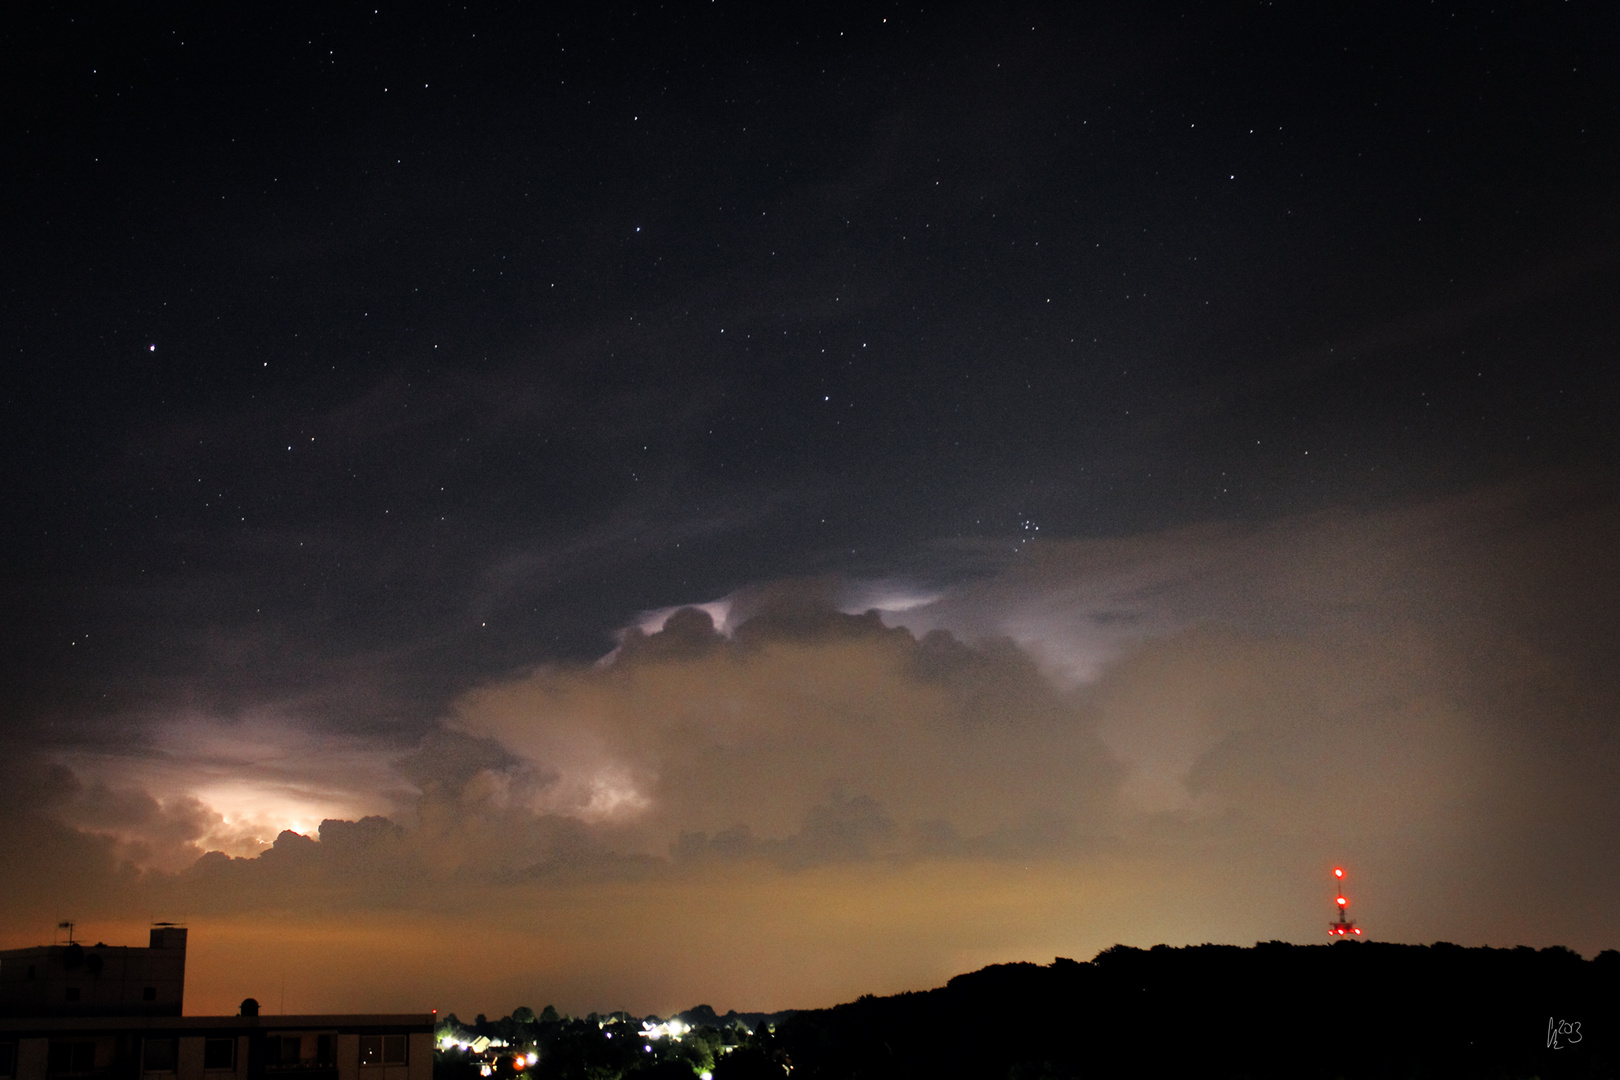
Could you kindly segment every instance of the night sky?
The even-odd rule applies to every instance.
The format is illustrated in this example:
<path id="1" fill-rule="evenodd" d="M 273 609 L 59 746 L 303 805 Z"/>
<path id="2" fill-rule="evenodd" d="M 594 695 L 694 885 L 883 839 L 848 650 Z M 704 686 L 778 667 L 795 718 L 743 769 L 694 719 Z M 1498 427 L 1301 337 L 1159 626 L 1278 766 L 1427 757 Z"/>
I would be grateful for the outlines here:
<path id="1" fill-rule="evenodd" d="M 1620 424 L 1620 19 L 1608 3 L 813 6 L 664 4 L 28 4 L 0 36 L 0 347 L 4 347 L 0 665 L 0 945 L 37 944 L 69 917 L 91 938 L 133 944 L 152 918 L 193 927 L 188 1012 L 230 1011 L 249 992 L 288 1009 L 634 1009 L 803 1007 L 934 985 L 969 967 L 1133 944 L 1325 940 L 1338 862 L 1350 868 L 1351 913 L 1379 940 L 1611 949 L 1620 864 Z"/>

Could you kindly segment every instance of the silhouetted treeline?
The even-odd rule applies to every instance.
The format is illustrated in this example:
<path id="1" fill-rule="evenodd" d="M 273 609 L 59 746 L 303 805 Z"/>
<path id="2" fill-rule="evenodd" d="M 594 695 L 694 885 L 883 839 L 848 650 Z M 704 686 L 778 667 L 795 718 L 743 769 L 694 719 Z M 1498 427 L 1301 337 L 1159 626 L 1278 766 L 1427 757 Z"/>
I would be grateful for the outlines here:
<path id="1" fill-rule="evenodd" d="M 1275 942 L 1248 948 L 1212 945 L 1144 950 L 1116 945 L 1087 964 L 1061 958 L 1049 966 L 1011 963 L 956 977 L 941 989 L 882 998 L 867 997 L 831 1009 L 800 1012 L 753 1041 L 746 1063 L 740 1051 L 719 1062 L 714 1080 L 768 1075 L 759 1059 L 791 1064 L 793 1080 L 834 1080 L 963 1077 L 1032 1080 L 1091 1077 L 1488 1078 L 1616 1077 L 1616 1029 L 1620 1022 L 1620 954 L 1610 950 L 1590 962 L 1568 949 L 1467 949 L 1444 943 L 1426 947 L 1363 942 L 1301 947 Z"/>
<path id="2" fill-rule="evenodd" d="M 689 1028 L 677 1037 L 650 1037 L 646 1021 L 623 1013 L 575 1018 L 523 1008 L 496 1022 L 480 1017 L 470 1026 L 447 1016 L 440 1033 L 501 1038 L 512 1046 L 500 1054 L 439 1053 L 435 1080 L 481 1080 L 482 1064 L 494 1057 L 493 1080 L 685 1080 L 709 1071 L 713 1080 L 893 1080 L 969 1077 L 979 1080 L 1060 1080 L 1125 1077 L 1249 1078 L 1543 1080 L 1620 1080 L 1620 954 L 1610 949 L 1589 962 L 1567 948 L 1467 949 L 1443 943 L 1425 947 L 1349 941 L 1334 944 L 1112 948 L 1088 962 L 999 965 L 956 977 L 943 988 L 882 998 L 869 996 L 829 1009 L 773 1014 L 717 1014 L 704 1005 L 677 1015 Z M 514 1065 L 515 1050 L 533 1048 L 540 1058 L 530 1067 Z"/>

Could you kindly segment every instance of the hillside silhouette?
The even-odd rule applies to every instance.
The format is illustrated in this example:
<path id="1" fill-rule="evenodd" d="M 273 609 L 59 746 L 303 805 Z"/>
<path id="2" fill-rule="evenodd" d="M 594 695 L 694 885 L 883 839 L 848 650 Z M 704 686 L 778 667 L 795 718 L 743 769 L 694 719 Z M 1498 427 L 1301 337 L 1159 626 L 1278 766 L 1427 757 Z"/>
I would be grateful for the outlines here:
<path id="1" fill-rule="evenodd" d="M 978 1080 L 1072 1080 L 1107 1077 L 1290 1078 L 1333 1080 L 1484 1078 L 1491 1080 L 1620 1080 L 1615 1030 L 1620 1021 L 1620 952 L 1608 950 L 1589 961 L 1567 948 L 1470 948 L 1343 941 L 1310 947 L 1270 941 L 1250 948 L 1220 945 L 1139 949 L 1117 944 L 1086 963 L 1060 957 L 1051 964 L 1005 963 L 955 977 L 940 989 L 874 997 L 819 1010 L 720 1014 L 704 1004 L 663 1019 L 620 1012 L 574 1017 L 523 1007 L 501 1020 L 441 1018 L 434 1080 L 677 1080 L 709 1074 L 712 1080 L 896 1080 L 963 1077 Z"/>
<path id="2" fill-rule="evenodd" d="M 953 978 L 945 987 L 797 1013 L 717 1064 L 715 1080 L 771 1075 L 766 1060 L 788 1065 L 795 1080 L 968 1077 L 1014 1080 L 1137 1076 L 1338 1078 L 1434 1077 L 1616 1077 L 1616 1026 L 1620 1018 L 1620 953 L 1609 950 L 1590 961 L 1562 947 L 1501 949 L 1346 942 L 1317 946 L 1264 943 L 1255 946 L 1113 947 L 1089 962 L 997 965 Z"/>

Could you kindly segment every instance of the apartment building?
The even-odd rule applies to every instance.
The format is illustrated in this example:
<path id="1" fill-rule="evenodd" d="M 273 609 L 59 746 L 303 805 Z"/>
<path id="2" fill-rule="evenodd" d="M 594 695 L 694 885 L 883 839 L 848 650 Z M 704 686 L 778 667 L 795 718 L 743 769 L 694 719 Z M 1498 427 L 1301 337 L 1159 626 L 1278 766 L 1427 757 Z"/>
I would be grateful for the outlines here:
<path id="1" fill-rule="evenodd" d="M 182 1016 L 186 930 L 180 927 L 154 926 L 148 948 L 69 944 L 0 951 L 0 1080 L 432 1080 L 433 1014 L 360 1014 L 262 1015 L 256 1001 L 247 999 L 237 1016 Z"/>

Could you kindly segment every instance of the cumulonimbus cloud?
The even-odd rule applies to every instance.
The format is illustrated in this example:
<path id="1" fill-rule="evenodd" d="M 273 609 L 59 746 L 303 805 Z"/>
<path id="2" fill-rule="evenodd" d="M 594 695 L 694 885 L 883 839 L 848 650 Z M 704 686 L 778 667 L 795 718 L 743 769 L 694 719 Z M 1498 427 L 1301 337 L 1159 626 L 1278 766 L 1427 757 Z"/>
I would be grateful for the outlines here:
<path id="1" fill-rule="evenodd" d="M 67 757 L 20 772 L 4 807 L 2 876 L 27 909 L 55 914 L 70 888 L 77 904 L 227 914 L 260 910 L 441 911 L 461 919 L 530 904 L 618 904 L 626 926 L 690 897 L 770 897 L 783 888 L 837 907 L 835 891 L 882 879 L 901 889 L 989 889 L 1033 868 L 1088 892 L 1101 941 L 1310 935 L 1275 925 L 1312 904 L 1311 879 L 1322 859 L 1353 859 L 1379 936 L 1567 944 L 1590 951 L 1613 944 L 1588 916 L 1620 882 L 1620 802 L 1614 792 L 1620 592 L 1610 552 L 1620 549 L 1620 515 L 1587 491 L 1550 484 L 1517 486 L 1405 507 L 1102 541 L 1041 541 L 1003 569 L 900 611 L 844 612 L 848 582 L 775 582 L 729 598 L 723 628 L 707 609 L 680 609 L 625 633 L 617 653 L 601 664 L 546 664 L 470 690 L 422 747 L 382 771 L 351 770 L 350 805 L 379 805 L 285 834 L 258 857 L 194 856 L 218 827 L 217 808 L 184 787 L 123 786 Z M 340 768 L 299 775 L 296 752 L 265 757 L 260 773 L 344 793 Z M 1041 942 L 1066 940 L 1059 916 L 1032 897 L 1016 907 Z M 1476 903 L 1454 906 L 1457 890 L 1474 890 Z"/>

